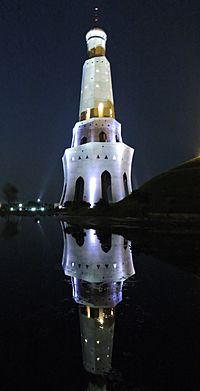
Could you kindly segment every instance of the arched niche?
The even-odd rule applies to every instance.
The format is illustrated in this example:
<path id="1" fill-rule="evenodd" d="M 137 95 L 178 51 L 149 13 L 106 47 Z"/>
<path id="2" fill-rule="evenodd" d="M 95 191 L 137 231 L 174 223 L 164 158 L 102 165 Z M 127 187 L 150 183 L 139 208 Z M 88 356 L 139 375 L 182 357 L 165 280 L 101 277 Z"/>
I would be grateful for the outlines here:
<path id="1" fill-rule="evenodd" d="M 83 201 L 84 187 L 84 181 L 82 177 L 79 177 L 76 181 L 75 188 L 74 201 L 78 202 L 82 202 Z"/>
<path id="2" fill-rule="evenodd" d="M 81 139 L 80 144 L 83 145 L 81 144 L 86 144 L 87 142 L 87 137 L 85 136 L 84 135 Z"/>
<path id="3" fill-rule="evenodd" d="M 102 199 L 106 202 L 111 202 L 112 200 L 112 194 L 111 181 L 111 177 L 110 173 L 106 170 L 102 173 L 101 178 L 102 195 Z"/>
<path id="4" fill-rule="evenodd" d="M 128 189 L 128 185 L 127 176 L 125 172 L 123 175 L 123 179 L 124 191 L 126 197 L 129 193 Z"/>
<path id="5" fill-rule="evenodd" d="M 107 134 L 105 132 L 101 131 L 99 134 L 99 141 L 102 142 L 106 142 L 107 140 Z"/>

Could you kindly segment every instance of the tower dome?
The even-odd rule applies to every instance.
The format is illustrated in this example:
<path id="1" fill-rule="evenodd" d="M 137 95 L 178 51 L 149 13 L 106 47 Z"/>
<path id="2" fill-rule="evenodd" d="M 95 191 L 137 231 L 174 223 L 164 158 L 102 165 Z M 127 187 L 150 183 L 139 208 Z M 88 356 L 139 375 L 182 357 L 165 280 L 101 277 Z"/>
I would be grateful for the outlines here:
<path id="1" fill-rule="evenodd" d="M 106 33 L 101 29 L 96 27 L 92 29 L 88 31 L 88 32 L 86 35 L 86 40 L 88 51 L 88 56 L 89 58 L 101 56 L 105 56 L 105 52 L 107 37 Z"/>

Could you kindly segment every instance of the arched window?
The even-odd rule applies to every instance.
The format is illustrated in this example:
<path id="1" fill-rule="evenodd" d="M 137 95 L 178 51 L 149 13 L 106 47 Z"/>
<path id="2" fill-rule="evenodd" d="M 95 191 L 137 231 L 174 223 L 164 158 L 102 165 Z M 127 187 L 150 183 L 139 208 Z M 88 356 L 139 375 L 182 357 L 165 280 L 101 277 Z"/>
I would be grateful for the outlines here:
<path id="1" fill-rule="evenodd" d="M 102 142 L 106 142 L 107 141 L 107 137 L 106 133 L 102 131 L 102 132 L 99 133 L 99 141 Z"/>
<path id="2" fill-rule="evenodd" d="M 126 197 L 129 193 L 128 188 L 127 177 L 126 172 L 125 174 L 124 172 L 123 177 L 124 191 Z"/>
<path id="3" fill-rule="evenodd" d="M 82 177 L 79 177 L 76 181 L 75 188 L 74 201 L 81 202 L 83 201 L 84 187 L 84 181 Z"/>
<path id="4" fill-rule="evenodd" d="M 85 136 L 84 135 L 81 139 L 81 140 L 80 144 L 84 144 L 87 143 L 87 137 Z"/>
<path id="5" fill-rule="evenodd" d="M 112 200 L 112 195 L 111 180 L 111 176 L 110 174 L 107 170 L 103 172 L 101 176 L 102 195 L 102 199 L 107 202 L 113 201 Z"/>

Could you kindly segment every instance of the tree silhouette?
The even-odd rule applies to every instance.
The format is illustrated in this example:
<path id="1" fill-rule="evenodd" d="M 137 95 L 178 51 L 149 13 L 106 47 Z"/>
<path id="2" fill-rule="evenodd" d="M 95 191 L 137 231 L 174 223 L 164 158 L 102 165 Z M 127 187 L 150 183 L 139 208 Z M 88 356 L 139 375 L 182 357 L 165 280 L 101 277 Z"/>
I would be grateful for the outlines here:
<path id="1" fill-rule="evenodd" d="M 13 185 L 9 183 L 6 183 L 3 188 L 2 190 L 4 195 L 5 200 L 9 203 L 12 202 L 16 201 L 18 198 L 18 189 Z"/>

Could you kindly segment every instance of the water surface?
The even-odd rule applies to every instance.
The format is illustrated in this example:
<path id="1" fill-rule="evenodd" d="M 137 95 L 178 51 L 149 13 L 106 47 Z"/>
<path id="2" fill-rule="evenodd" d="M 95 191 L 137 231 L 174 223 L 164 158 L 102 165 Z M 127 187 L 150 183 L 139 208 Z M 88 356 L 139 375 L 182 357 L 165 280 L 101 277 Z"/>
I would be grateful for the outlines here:
<path id="1" fill-rule="evenodd" d="M 132 243 L 107 229 L 89 230 L 69 225 L 50 218 L 44 218 L 39 221 L 30 218 L 14 219 L 9 222 L 0 219 L 1 237 L 1 329 L 2 375 L 1 390 L 10 390 L 17 387 L 28 390 L 39 390 L 48 387 L 58 390 L 118 390 L 123 391 L 164 390 L 196 391 L 200 390 L 199 371 L 199 309 L 200 287 L 198 274 L 193 270 L 177 267 L 177 257 L 185 257 L 184 249 L 171 246 L 162 253 L 160 241 L 153 252 L 146 251 L 146 235 L 143 231 L 144 249 L 139 251 L 133 237 Z M 195 247 L 191 238 L 190 258 L 197 258 L 199 249 Z"/>

